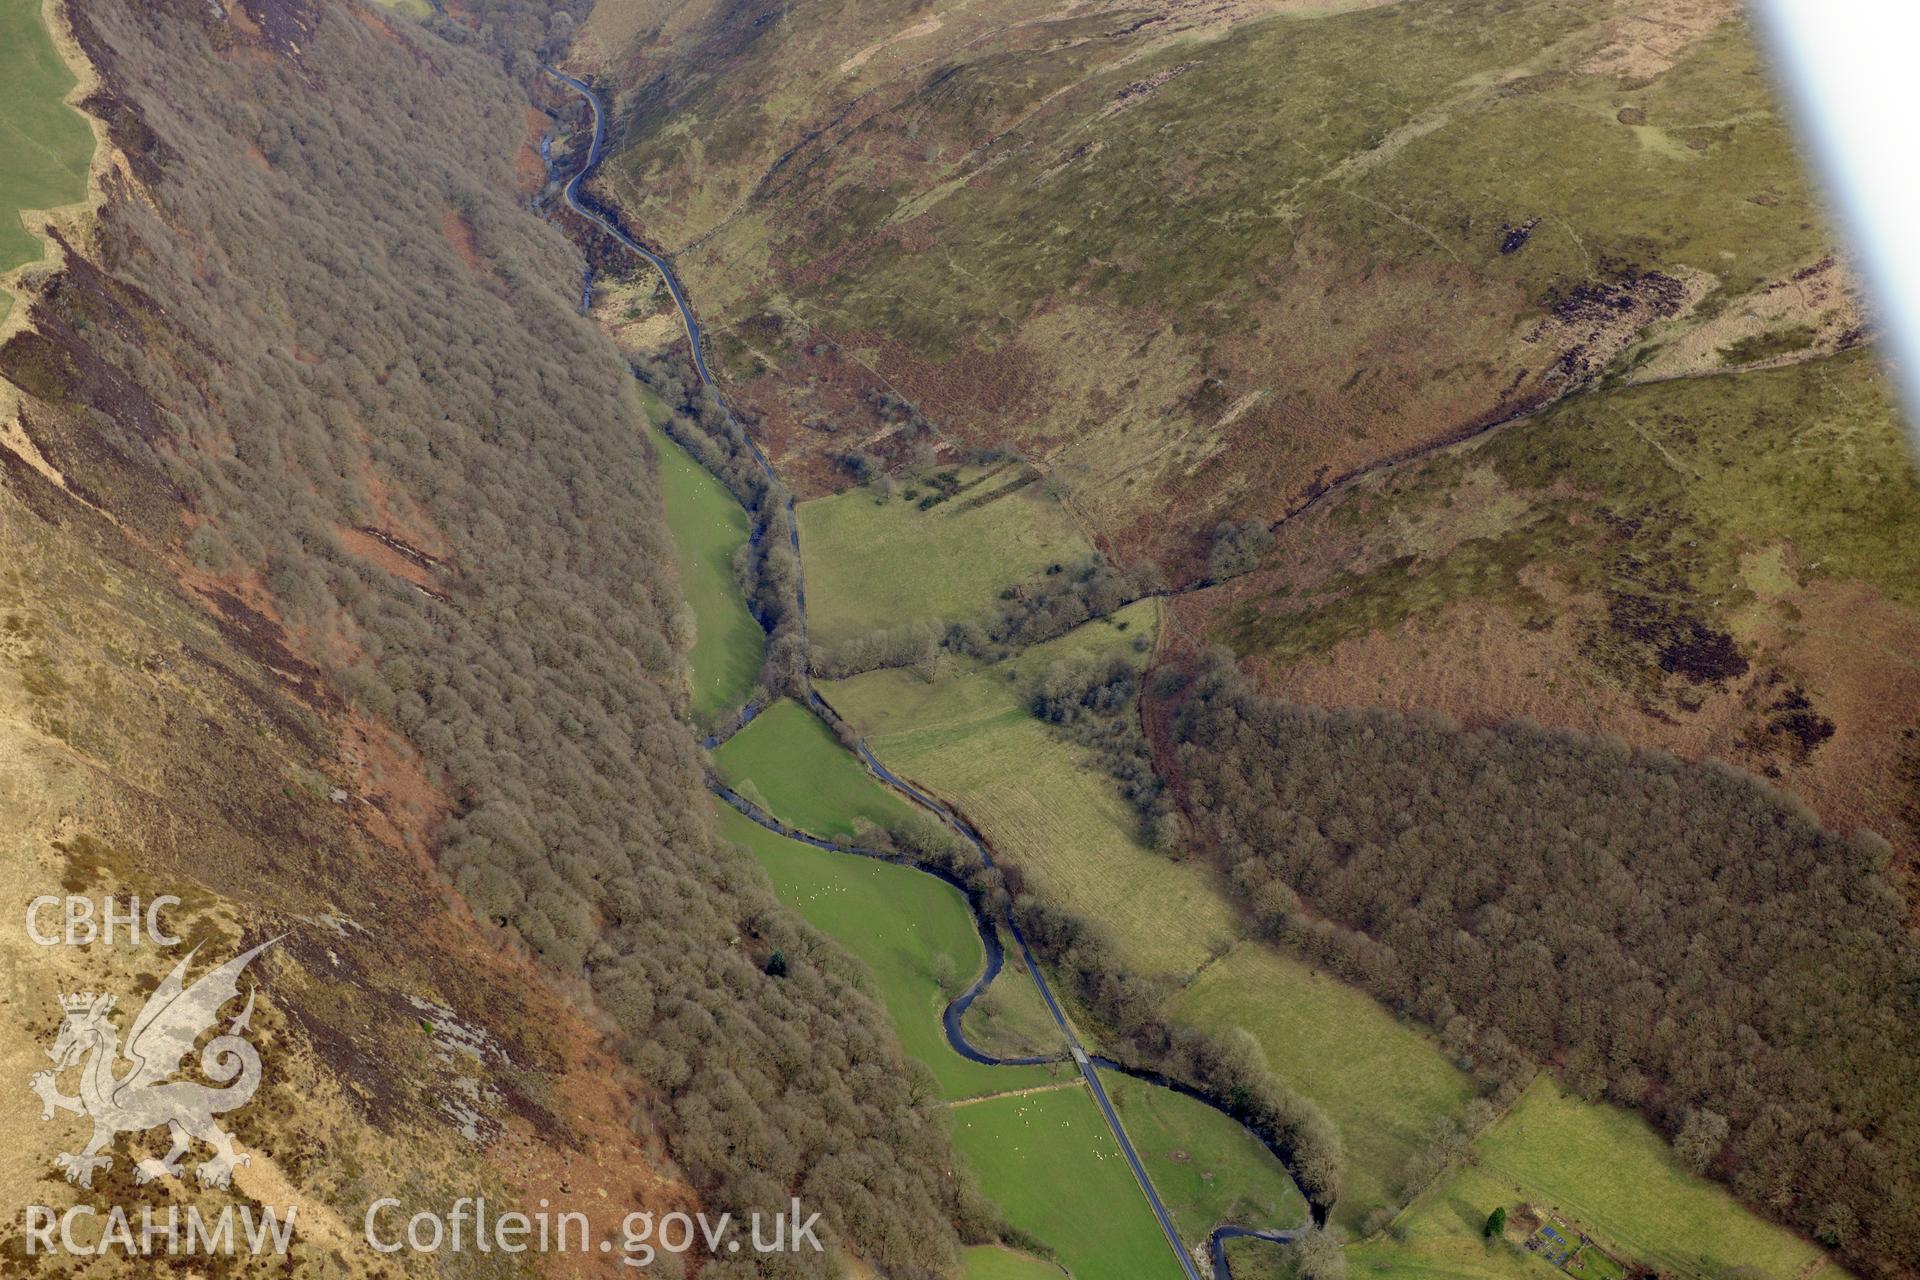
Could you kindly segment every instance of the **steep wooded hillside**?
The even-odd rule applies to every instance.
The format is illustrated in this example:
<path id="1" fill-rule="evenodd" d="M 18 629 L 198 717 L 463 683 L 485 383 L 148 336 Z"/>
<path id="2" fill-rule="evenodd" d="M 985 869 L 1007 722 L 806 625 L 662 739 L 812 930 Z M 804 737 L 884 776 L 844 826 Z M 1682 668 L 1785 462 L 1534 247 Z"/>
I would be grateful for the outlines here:
<path id="1" fill-rule="evenodd" d="M 75 33 L 103 83 L 91 103 L 122 153 L 97 228 L 32 285 L 27 328 L 0 348 L 9 395 L 4 461 L 6 764 L 19 809 L 16 879 L 150 893 L 185 882 L 200 929 L 226 940 L 286 931 L 270 1029 L 288 1069 L 256 1145 L 291 1186 L 357 1227 L 372 1176 L 383 1166 L 431 1192 L 484 1151 L 505 1187 L 595 1198 L 595 1216 L 694 1201 L 735 1211 L 804 1199 L 838 1246 L 888 1266 L 950 1260 L 959 1205 L 941 1130 L 921 1109 L 879 1006 L 713 833 L 670 632 L 681 603 L 641 414 L 624 364 L 572 305 L 580 258 L 521 203 L 515 169 L 528 143 L 528 103 L 501 50 L 452 25 L 442 35 L 353 3 L 127 4 L 76 3 Z M 706 1274 L 820 1274 L 828 1257 L 716 1261 Z M 481 1070 L 438 1043 L 460 1027 L 500 1048 Z M 803 958 L 780 977 L 763 971 L 772 950 Z M 77 975 L 34 972 L 38 999 Z M 51 1159 L 35 1140 L 13 1176 Z"/>

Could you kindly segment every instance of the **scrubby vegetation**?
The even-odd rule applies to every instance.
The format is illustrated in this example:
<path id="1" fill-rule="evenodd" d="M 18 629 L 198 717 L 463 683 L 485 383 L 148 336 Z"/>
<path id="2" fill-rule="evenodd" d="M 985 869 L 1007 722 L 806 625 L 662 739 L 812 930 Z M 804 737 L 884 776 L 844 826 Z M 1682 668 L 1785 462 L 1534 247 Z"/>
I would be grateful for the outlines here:
<path id="1" fill-rule="evenodd" d="M 811 650 L 813 672 L 824 679 L 842 679 L 874 670 L 908 668 L 931 680 L 942 651 L 991 662 L 1001 661 L 1020 649 L 1059 638 L 1084 623 L 1109 616 L 1132 603 L 1163 590 L 1159 571 L 1151 563 L 1124 571 L 1099 554 L 1091 554 L 1071 562 L 1052 564 L 1035 577 L 1005 587 L 992 605 L 978 616 L 946 624 L 929 620 L 890 626 Z"/>
<path id="2" fill-rule="evenodd" d="M 1002 656 L 1008 650 L 1040 643 L 1062 636 L 1085 622 L 1110 615 L 1132 602 L 1161 590 L 1163 583 L 1158 568 L 1149 562 L 1124 570 L 1096 553 L 1073 563 L 1051 565 L 1044 574 L 1007 589 L 983 618 L 951 635 L 948 643 L 958 651 L 984 657 Z"/>
<path id="3" fill-rule="evenodd" d="M 1477 734 L 1384 712 L 1336 712 L 1294 707 L 1253 696 L 1228 663 L 1211 664 L 1155 711 L 1170 718 L 1181 798 L 1205 828 L 1260 928 L 1439 1030 L 1450 1049 L 1471 1061 L 1519 1054 L 1558 1062 L 1572 1089 L 1636 1107 L 1681 1143 L 1681 1158 L 1730 1182 L 1743 1198 L 1799 1226 L 1874 1275 L 1909 1275 L 1920 1252 L 1920 1032 L 1910 1013 L 1920 960 L 1881 840 L 1829 834 L 1798 804 L 1745 774 L 1521 724 Z"/>
<path id="4" fill-rule="evenodd" d="M 1630 4 L 1481 0 L 1441 7 L 1401 4 L 1250 6 L 1207 18 L 1179 9 L 1140 24 L 1117 2 L 1037 18 L 1016 0 L 987 0 L 937 15 L 863 0 L 694 1 L 667 11 L 628 5 L 604 31 L 625 74 L 619 144 L 602 181 L 666 245 L 687 246 L 694 287 L 743 328 L 776 296 L 786 325 L 812 344 L 844 343 L 960 445 L 1008 444 L 1048 463 L 1104 544 L 1160 557 L 1186 581 L 1207 572 L 1208 536 L 1224 518 L 1273 520 L 1344 471 L 1539 404 L 1598 377 L 1638 332 L 1665 315 L 1683 329 L 1761 298 L 1831 251 L 1831 239 L 1793 152 L 1791 133 L 1737 5 L 1651 22 Z M 754 370 L 788 394 L 820 375 L 817 361 Z M 818 448 L 844 456 L 848 445 L 821 432 Z M 1624 423 L 1607 424 L 1610 444 L 1632 437 Z"/>
<path id="5" fill-rule="evenodd" d="M 445 39 L 486 49 L 497 57 L 513 81 L 526 82 L 536 71 L 535 57 L 554 58 L 564 53 L 575 29 L 593 8 L 593 0 L 462 0 L 455 13 L 448 13 L 445 6 L 425 0 L 435 13 L 431 25 Z"/>
<path id="6" fill-rule="evenodd" d="M 1065 736 L 1093 751 L 1141 817 L 1144 841 L 1161 851 L 1173 848 L 1181 835 L 1178 819 L 1152 758 L 1138 715 L 1140 669 L 1129 657 L 1116 654 L 1104 659 L 1082 657 L 1053 664 L 1039 681 L 1032 696 L 1033 713 Z"/>
<path id="7" fill-rule="evenodd" d="M 880 629 L 830 646 L 813 646 L 810 652 L 810 664 L 814 675 L 823 679 L 842 679 L 873 670 L 906 668 L 931 678 L 948 630 L 935 621 L 927 620 Z"/>
<path id="8" fill-rule="evenodd" d="M 177 498 L 192 520 L 191 553 L 201 571 L 278 609 L 290 634 L 334 662 L 359 711 L 394 724 L 422 748 L 452 806 L 434 849 L 445 876 L 480 916 L 586 993 L 642 1080 L 676 1162 L 716 1210 L 774 1209 L 798 1193 L 844 1247 L 890 1268 L 947 1266 L 955 1257 L 958 1202 L 943 1132 L 918 1106 L 883 1014 L 836 973 L 805 961 L 804 929 L 712 834 L 668 629 L 679 602 L 667 569 L 672 553 L 628 372 L 568 296 L 580 260 L 511 197 L 510 150 L 525 134 L 525 99 L 486 56 L 411 28 L 377 29 L 343 6 L 311 12 L 286 2 L 256 34 L 204 6 L 172 0 L 158 7 L 87 6 L 84 37 L 129 112 L 158 138 L 147 196 L 117 200 L 100 234 L 101 276 L 79 263 L 35 310 L 40 334 L 8 344 L 0 368 L 36 398 L 50 452 L 71 481 L 161 542 L 186 539 Z M 358 555 L 336 530 L 392 524 L 396 539 L 434 547 L 431 590 Z M 704 1273 L 772 1275 L 774 1263 L 720 1260 Z M 143 468 L 166 479 L 133 505 L 131 476 Z M 778 1265 L 823 1274 L 828 1259 L 791 1254 Z M 783 598 L 757 600 L 781 640 Z M 256 642 L 277 644 L 273 621 L 253 613 Z M 770 976 L 772 954 L 791 959 L 785 976 Z"/>
<path id="9" fill-rule="evenodd" d="M 1249 572 L 1258 567 L 1262 559 L 1275 543 L 1274 535 L 1269 524 L 1262 520 L 1223 521 L 1216 529 L 1206 564 L 1206 576 L 1209 581 L 1218 582 Z"/>

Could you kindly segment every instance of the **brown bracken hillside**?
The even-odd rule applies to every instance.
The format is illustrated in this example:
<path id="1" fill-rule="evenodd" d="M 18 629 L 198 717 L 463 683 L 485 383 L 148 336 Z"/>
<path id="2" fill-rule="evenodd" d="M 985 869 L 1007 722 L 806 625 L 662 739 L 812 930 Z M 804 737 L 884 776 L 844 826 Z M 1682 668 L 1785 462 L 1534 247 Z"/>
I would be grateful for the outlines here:
<path id="1" fill-rule="evenodd" d="M 1179 600 L 1185 633 L 1232 646 L 1267 690 L 1309 702 L 1443 710 L 1472 725 L 1524 716 L 1741 764 L 1801 794 L 1830 825 L 1877 830 L 1909 865 L 1920 847 L 1920 575 L 1906 549 L 1920 532 L 1920 491 L 1858 292 L 1806 178 L 1747 21 L 1724 0 L 1601 3 L 1041 5 L 1020 0 L 901 9 L 869 2 L 750 5 L 627 0 L 597 6 L 575 54 L 616 92 L 624 128 L 600 185 L 678 265 L 709 327 L 713 358 L 803 492 L 852 483 L 839 457 L 910 458 L 916 444 L 1012 447 L 1047 472 L 1105 550 L 1129 566 L 1155 560 L 1177 586 L 1203 587 L 1220 524 L 1276 526 L 1277 543 L 1253 577 Z"/>

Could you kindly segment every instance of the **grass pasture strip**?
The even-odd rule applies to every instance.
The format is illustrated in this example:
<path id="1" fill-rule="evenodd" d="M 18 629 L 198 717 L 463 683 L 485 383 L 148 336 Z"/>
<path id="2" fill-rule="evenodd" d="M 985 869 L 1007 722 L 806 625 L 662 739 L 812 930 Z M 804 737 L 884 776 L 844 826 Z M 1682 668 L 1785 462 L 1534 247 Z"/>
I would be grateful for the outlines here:
<path id="1" fill-rule="evenodd" d="M 986 1053 L 1004 1057 L 1033 1056 L 1064 1051 L 1059 1030 L 1003 928 L 1002 939 L 1006 960 L 1001 974 L 969 1007 L 962 1024 L 968 1041 Z"/>
<path id="2" fill-rule="evenodd" d="M 40 0 L 0 0 L 0 274 L 43 257 L 43 244 L 26 230 L 20 211 L 57 209 L 86 199 L 87 177 L 93 150 L 93 133 L 84 118 L 64 102 L 77 80 L 60 57 L 44 23 Z M 11 295 L 0 289 L 0 319 L 4 319 L 12 304 Z"/>
<path id="3" fill-rule="evenodd" d="M 952 621 L 973 617 L 993 603 L 1001 589 L 1042 573 L 1049 565 L 1085 557 L 1092 548 L 1066 509 L 1040 486 L 1029 486 L 970 508 L 964 495 L 922 510 L 916 501 L 899 495 L 882 501 L 870 490 L 860 489 L 799 504 L 797 511 L 807 580 L 810 628 L 815 641 L 827 645 L 878 629 L 925 618 Z M 904 488 L 927 497 L 926 486 Z M 967 480 L 976 469 L 958 469 Z"/>
<path id="4" fill-rule="evenodd" d="M 963 1250 L 963 1280 L 1061 1280 L 1065 1273 L 1061 1266 L 1043 1259 L 997 1246 L 974 1246 Z"/>
<path id="5" fill-rule="evenodd" d="M 1170 1007 L 1174 1019 L 1216 1032 L 1242 1027 L 1259 1042 L 1273 1070 L 1292 1088 L 1321 1107 L 1339 1131 L 1347 1152 L 1343 1191 L 1334 1211 L 1334 1222 L 1352 1229 L 1374 1208 L 1390 1201 L 1406 1161 L 1421 1146 L 1428 1125 L 1438 1117 L 1455 1115 L 1472 1095 L 1471 1082 L 1420 1032 L 1402 1023 L 1362 991 L 1321 974 L 1265 945 L 1246 943 L 1208 970 Z"/>
<path id="6" fill-rule="evenodd" d="M 1011 1225 L 1047 1245 L 1070 1274 L 1090 1280 L 1176 1280 L 1182 1274 L 1145 1200 L 1090 1095 L 1081 1088 L 984 1101 L 947 1113 L 955 1147 L 973 1170 L 984 1193 L 1001 1207 Z"/>
<path id="7" fill-rule="evenodd" d="M 1203 867 L 1158 855 L 1140 842 L 1132 809 L 1086 751 L 1054 737 L 1042 722 L 1021 716 L 876 742 L 872 748 L 889 766 L 932 787 L 967 811 L 1008 864 L 1017 865 L 1045 895 L 1106 926 L 1124 962 L 1143 975 L 1189 975 L 1234 939 L 1238 922 Z"/>
<path id="8" fill-rule="evenodd" d="M 1064 1068 L 983 1066 L 960 1057 L 946 1042 L 939 1018 L 950 996 L 935 979 L 940 955 L 950 958 L 957 990 L 979 972 L 985 956 L 968 907 L 956 889 L 922 872 L 852 855 L 822 851 L 768 831 L 724 805 L 717 805 L 723 835 L 748 850 L 766 871 L 780 899 L 870 968 L 904 1051 L 931 1069 L 944 1097 L 951 1100 L 1051 1083 Z"/>
<path id="9" fill-rule="evenodd" d="M 1131 651 L 1137 638 L 1151 638 L 1158 619 L 1158 601 L 1143 601 L 993 666 L 955 664 L 932 683 L 898 671 L 875 672 L 825 686 L 825 696 L 864 733 L 875 754 L 891 767 L 961 805 L 1003 857 L 1026 873 L 1050 896 L 1108 927 L 1128 964 L 1144 974 L 1190 974 L 1235 936 L 1238 922 L 1202 867 L 1156 854 L 1139 841 L 1135 816 L 1111 780 L 1085 750 L 1060 739 L 1030 714 L 1025 703 L 1033 681 L 1055 662 L 1076 656 Z"/>
<path id="10" fill-rule="evenodd" d="M 963 1108 L 1006 1097 L 1030 1096 L 1041 1093 L 1084 1087 L 1082 1079 L 1077 1074 L 1050 1083 L 1034 1085 L 966 1098 L 958 1099 L 949 1104 L 950 1109 Z"/>
<path id="11" fill-rule="evenodd" d="M 1506 1115 L 1482 1135 L 1476 1144 L 1477 1157 L 1488 1174 L 1522 1190 L 1529 1201 L 1563 1214 L 1620 1255 L 1679 1276 L 1704 1279 L 1752 1266 L 1776 1280 L 1790 1280 L 1821 1254 L 1816 1246 L 1746 1210 L 1726 1189 L 1690 1173 L 1680 1165 L 1667 1143 L 1638 1116 L 1616 1107 L 1588 1103 L 1567 1095 L 1543 1074 Z"/>
<path id="12" fill-rule="evenodd" d="M 1308 1221 L 1308 1207 L 1281 1163 L 1245 1128 L 1212 1107 L 1178 1093 L 1105 1070 L 1102 1080 L 1150 1177 L 1189 1248 L 1204 1243 L 1213 1228 L 1225 1222 L 1262 1229 L 1289 1229 Z"/>
<path id="13" fill-rule="evenodd" d="M 1352 1246 L 1347 1252 L 1351 1280 L 1391 1277 L 1395 1280 L 1553 1280 L 1562 1273 L 1541 1258 L 1511 1243 L 1490 1243 L 1483 1234 L 1487 1217 L 1497 1205 L 1512 1208 L 1520 1198 L 1509 1180 L 1470 1165 L 1456 1170 L 1416 1200 L 1396 1221 L 1392 1233 Z"/>
<path id="14" fill-rule="evenodd" d="M 714 752 L 714 764 L 728 785 L 763 802 L 771 814 L 808 833 L 825 838 L 855 835 L 859 820 L 883 827 L 913 812 L 908 803 L 873 779 L 819 718 L 798 703 L 782 699 Z"/>
<path id="15" fill-rule="evenodd" d="M 1049 897 L 1102 924 L 1110 933 L 1125 964 L 1144 975 L 1193 974 L 1235 936 L 1238 922 L 1201 865 L 1172 860 L 1147 848 L 1138 838 L 1134 816 L 1114 784 L 1082 750 L 1057 738 L 1042 724 L 1019 712 L 964 728 L 929 731 L 870 743 L 877 755 L 904 776 L 920 781 L 963 807 L 1008 863 L 1016 865 Z"/>
<path id="16" fill-rule="evenodd" d="M 697 633 L 688 660 L 694 717 L 701 722 L 727 714 L 739 708 L 756 682 L 763 655 L 764 633 L 746 606 L 732 568 L 732 556 L 749 538 L 748 516 L 724 485 L 656 425 L 649 432 L 659 458 L 667 521 L 675 543 L 683 593 L 694 612 Z M 641 389 L 650 418 L 667 411 L 655 395 Z"/>

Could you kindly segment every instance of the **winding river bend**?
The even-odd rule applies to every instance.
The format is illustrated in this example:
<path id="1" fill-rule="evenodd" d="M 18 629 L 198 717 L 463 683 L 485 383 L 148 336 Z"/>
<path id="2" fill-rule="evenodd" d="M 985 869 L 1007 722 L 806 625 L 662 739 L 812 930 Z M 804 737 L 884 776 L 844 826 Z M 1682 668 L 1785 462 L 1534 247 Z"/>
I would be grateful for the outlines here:
<path id="1" fill-rule="evenodd" d="M 972 1062 L 992 1066 L 1026 1066 L 1072 1059 L 1188 1280 L 1203 1280 L 1114 1107 L 1099 1075 L 1101 1070 L 1120 1072 L 1191 1097 L 1228 1114 L 1216 1099 L 1180 1082 L 1088 1053 L 1059 1004 L 1009 906 L 996 922 L 975 895 L 967 894 L 987 959 L 980 976 L 942 1012 L 944 1035 L 954 1051 Z M 962 1024 L 967 1009 L 1001 972 L 1005 958 L 999 930 L 1012 939 L 1064 1045 L 1064 1053 L 1041 1057 L 1000 1058 L 985 1053 L 966 1038 Z M 607 117 L 598 94 L 588 84 L 548 66 L 545 72 L 583 97 L 591 107 L 594 134 L 586 160 L 562 189 L 568 206 L 656 268 L 665 282 L 682 320 L 697 373 L 731 423 L 734 419 L 706 364 L 700 326 L 693 308 L 670 263 L 626 233 L 615 214 L 597 207 L 581 186 L 604 155 Z M 974 826 L 949 806 L 888 769 L 858 737 L 854 738 L 856 752 L 871 776 L 930 813 L 974 848 L 989 868 L 996 864 L 988 843 Z M 952 883 L 966 893 L 965 885 L 934 870 L 879 851 L 845 848 L 795 829 L 709 776 L 710 787 L 738 812 L 771 831 L 821 849 L 894 861 Z M 1225 1252 L 1228 1239 L 1253 1238 L 1289 1244 L 1301 1230 L 1263 1230 L 1230 1224 L 1215 1227 L 1207 1241 L 1214 1280 L 1232 1280 Z M 794 501 L 757 443 L 743 433 L 765 478 L 792 517 Z M 809 707 L 830 725 L 839 728 L 846 723 L 813 686 L 810 670 L 800 674 Z M 797 590 L 801 632 L 805 633 L 806 603 L 803 577 Z M 757 710 L 750 704 L 735 718 L 730 731 L 745 726 Z M 790 518 L 792 551 L 799 562 L 798 521 Z M 1263 1146 L 1272 1147 L 1259 1133 L 1252 1134 Z M 722 739 L 708 738 L 710 750 Z"/>

